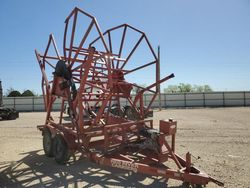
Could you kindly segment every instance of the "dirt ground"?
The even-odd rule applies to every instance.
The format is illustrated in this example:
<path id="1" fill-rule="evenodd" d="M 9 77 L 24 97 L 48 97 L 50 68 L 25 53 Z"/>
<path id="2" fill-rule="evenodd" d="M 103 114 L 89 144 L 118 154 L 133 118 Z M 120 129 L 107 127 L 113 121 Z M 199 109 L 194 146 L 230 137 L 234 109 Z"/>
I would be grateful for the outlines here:
<path id="1" fill-rule="evenodd" d="M 51 158 L 45 157 L 42 147 L 42 137 L 40 131 L 36 130 L 36 125 L 43 124 L 45 119 L 45 113 L 20 113 L 20 119 L 9 121 L 0 121 L 0 187 L 84 187 L 171 187 L 181 187 L 181 182 L 173 180 L 169 180 L 167 184 L 161 177 L 153 177 L 137 174 L 132 175 L 127 171 L 100 166 L 90 162 L 86 159 L 82 159 L 73 161 L 66 165 L 59 165 Z M 184 157 L 186 152 L 190 151 L 193 155 L 192 160 L 195 165 L 210 175 L 225 183 L 225 187 L 250 187 L 250 151 L 249 147 L 250 143 L 250 108 L 245 108 L 217 108 L 195 109 L 174 109 L 164 110 L 160 112 L 154 112 L 154 124 L 157 125 L 160 119 L 165 119 L 172 118 L 178 121 L 178 127 L 176 145 L 176 152 Z M 209 183 L 206 187 L 217 187 L 214 183 Z"/>

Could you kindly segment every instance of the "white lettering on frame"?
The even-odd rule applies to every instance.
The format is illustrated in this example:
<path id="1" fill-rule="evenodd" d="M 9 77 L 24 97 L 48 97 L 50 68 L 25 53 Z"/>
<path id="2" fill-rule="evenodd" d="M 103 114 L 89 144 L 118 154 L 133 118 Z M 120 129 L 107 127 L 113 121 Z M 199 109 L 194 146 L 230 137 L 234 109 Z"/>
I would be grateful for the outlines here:
<path id="1" fill-rule="evenodd" d="M 114 160 L 116 159 L 111 159 L 111 166 L 117 168 L 128 170 L 130 170 L 136 173 L 138 169 L 138 164 L 133 163 L 124 161 Z"/>

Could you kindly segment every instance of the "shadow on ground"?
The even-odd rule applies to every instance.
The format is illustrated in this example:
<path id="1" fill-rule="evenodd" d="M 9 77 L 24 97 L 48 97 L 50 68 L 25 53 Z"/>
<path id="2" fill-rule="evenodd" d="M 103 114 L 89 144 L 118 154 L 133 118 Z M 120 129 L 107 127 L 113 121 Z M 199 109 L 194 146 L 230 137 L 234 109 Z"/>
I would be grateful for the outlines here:
<path id="1" fill-rule="evenodd" d="M 21 153 L 22 159 L 18 161 L 9 161 L 0 163 L 0 187 L 59 187 L 57 186 L 70 187 L 115 187 L 119 186 L 124 187 L 168 187 L 165 179 L 159 177 L 155 177 L 147 176 L 140 174 L 132 174 L 127 171 L 101 166 L 97 164 L 90 162 L 86 159 L 81 159 L 74 161 L 72 160 L 69 164 L 65 165 L 59 165 L 51 158 L 45 157 L 42 150 L 37 150 L 31 152 L 25 153 Z"/>

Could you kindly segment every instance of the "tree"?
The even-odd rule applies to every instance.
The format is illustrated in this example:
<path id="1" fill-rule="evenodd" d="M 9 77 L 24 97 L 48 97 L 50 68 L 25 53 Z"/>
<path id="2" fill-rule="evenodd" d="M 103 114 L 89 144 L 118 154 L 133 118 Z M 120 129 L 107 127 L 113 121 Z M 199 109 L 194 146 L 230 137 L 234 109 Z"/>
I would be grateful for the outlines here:
<path id="1" fill-rule="evenodd" d="M 204 85 L 204 92 L 212 92 L 213 91 L 211 87 L 208 85 Z"/>
<path id="2" fill-rule="evenodd" d="M 191 92 L 192 90 L 192 86 L 189 84 L 180 83 L 178 86 L 179 90 L 179 92 Z"/>
<path id="3" fill-rule="evenodd" d="M 10 93 L 8 93 L 7 97 L 18 97 L 22 96 L 20 92 L 16 90 L 12 90 L 14 91 L 10 91 Z"/>
<path id="4" fill-rule="evenodd" d="M 26 90 L 21 94 L 18 90 L 14 90 L 11 86 L 11 88 L 7 89 L 6 94 L 7 97 L 19 97 L 32 96 L 36 96 L 33 94 L 35 93 L 30 90 Z"/>
<path id="5" fill-rule="evenodd" d="M 11 87 L 10 88 L 6 90 L 5 96 L 7 96 L 13 91 L 15 90 Z"/>
<path id="6" fill-rule="evenodd" d="M 178 87 L 177 85 L 170 85 L 166 88 L 164 88 L 164 93 L 175 93 L 179 92 Z"/>
<path id="7" fill-rule="evenodd" d="M 34 93 L 33 92 L 29 90 L 25 90 L 22 94 L 23 97 L 30 96 L 34 96 Z"/>
<path id="8" fill-rule="evenodd" d="M 200 85 L 194 85 L 193 87 L 193 91 L 196 92 L 204 92 L 204 87 Z"/>
<path id="9" fill-rule="evenodd" d="M 204 85 L 202 86 L 198 85 L 194 85 L 193 88 L 193 92 L 212 92 L 213 91 L 211 87 L 208 85 Z"/>
<path id="10" fill-rule="evenodd" d="M 211 92 L 213 91 L 211 87 L 208 85 L 193 85 L 193 86 L 189 84 L 180 83 L 179 85 L 170 85 L 166 88 L 164 89 L 164 93 L 175 93 L 180 92 L 178 93 L 189 92 Z"/>

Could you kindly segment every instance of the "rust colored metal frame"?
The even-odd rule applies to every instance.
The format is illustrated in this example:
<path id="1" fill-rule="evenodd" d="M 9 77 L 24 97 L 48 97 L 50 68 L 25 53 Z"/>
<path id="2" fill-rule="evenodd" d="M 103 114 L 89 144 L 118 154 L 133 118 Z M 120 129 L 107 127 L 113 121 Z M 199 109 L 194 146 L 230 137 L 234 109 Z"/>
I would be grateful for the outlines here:
<path id="1" fill-rule="evenodd" d="M 205 185 L 209 182 L 213 182 L 219 185 L 224 184 L 202 172 L 191 164 L 191 157 L 188 152 L 185 159 L 183 159 L 175 153 L 175 138 L 177 123 L 170 120 L 164 121 L 160 121 L 160 130 L 156 133 L 157 137 L 151 142 L 157 145 L 157 150 L 148 147 L 147 143 L 153 139 L 146 136 L 141 134 L 142 131 L 153 130 L 153 120 L 144 119 L 158 93 L 157 86 L 175 76 L 172 74 L 161 79 L 157 72 L 155 76 L 155 82 L 147 87 L 142 87 L 128 82 L 124 79 L 128 75 L 146 67 L 155 66 L 157 71 L 159 61 L 146 35 L 141 31 L 127 24 L 123 24 L 119 26 L 109 29 L 106 32 L 102 33 L 95 18 L 91 15 L 76 7 L 65 20 L 65 27 L 63 45 L 63 57 L 59 52 L 53 35 L 51 33 L 45 52 L 42 54 L 35 50 L 36 57 L 42 73 L 42 88 L 45 107 L 47 114 L 44 125 L 38 126 L 39 130 L 49 129 L 53 138 L 58 134 L 62 135 L 71 153 L 80 152 L 94 162 L 100 164 L 147 174 L 171 178 L 195 184 Z M 47 75 L 47 69 L 55 70 L 56 64 L 58 60 L 63 60 L 68 63 L 68 67 L 71 73 L 73 82 L 76 86 L 76 95 L 72 96 L 73 91 L 71 87 L 62 88 L 61 86 L 66 80 L 62 77 Z M 137 67 L 130 69 L 125 69 L 131 58 L 143 40 L 144 40 L 154 60 Z M 79 15 L 84 15 L 91 21 L 77 46 L 76 44 L 76 28 Z M 122 57 L 128 29 L 140 35 L 139 38 L 126 57 Z M 133 121 L 126 116 L 112 113 L 112 107 L 115 103 L 117 112 L 121 109 L 121 99 L 126 100 L 136 117 Z M 118 55 L 113 52 L 114 45 L 117 41 L 112 40 L 112 32 L 120 30 L 122 32 Z M 53 116 L 52 110 L 54 102 L 59 97 L 62 102 L 59 120 Z M 70 121 L 66 123 L 63 119 L 64 103 L 68 103 L 70 110 Z M 155 93 L 148 106 L 145 108 L 145 102 L 142 95 L 146 92 Z M 176 165 L 177 169 L 172 169 L 164 165 L 166 161 L 172 160 Z M 93 31 L 96 27 L 96 36 L 88 45 L 86 43 Z M 137 87 L 139 91 L 134 98 L 130 94 L 133 87 Z M 103 48 L 100 50 L 94 47 L 99 42 Z M 52 50 L 53 54 L 48 53 Z M 167 141 L 170 137 L 170 143 Z"/>

